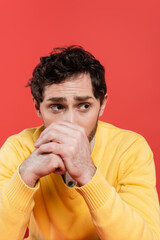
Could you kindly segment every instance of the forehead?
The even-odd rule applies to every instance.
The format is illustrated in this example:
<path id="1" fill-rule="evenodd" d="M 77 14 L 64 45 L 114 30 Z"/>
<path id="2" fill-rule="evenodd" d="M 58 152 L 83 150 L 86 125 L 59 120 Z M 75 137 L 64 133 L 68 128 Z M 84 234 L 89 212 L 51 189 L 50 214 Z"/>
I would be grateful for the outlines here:
<path id="1" fill-rule="evenodd" d="M 44 89 L 43 98 L 44 100 L 53 97 L 62 97 L 69 98 L 77 96 L 90 96 L 94 98 L 93 90 L 90 76 L 88 75 L 90 74 L 81 74 L 77 76 L 73 76 L 65 80 L 66 81 L 58 84 L 53 84 L 45 87 Z"/>

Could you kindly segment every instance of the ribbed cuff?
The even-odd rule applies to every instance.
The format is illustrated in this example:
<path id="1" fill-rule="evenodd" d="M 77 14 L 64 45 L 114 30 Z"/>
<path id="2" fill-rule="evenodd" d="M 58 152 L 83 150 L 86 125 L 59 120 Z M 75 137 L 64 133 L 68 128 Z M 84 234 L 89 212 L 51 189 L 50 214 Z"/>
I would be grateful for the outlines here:
<path id="1" fill-rule="evenodd" d="M 75 187 L 76 190 L 82 195 L 91 211 L 101 207 L 102 206 L 108 202 L 110 200 L 114 193 L 114 189 L 112 186 L 111 187 L 107 181 L 98 169 L 97 170 L 94 176 L 90 182 L 85 185 L 81 187 Z"/>
<path id="2" fill-rule="evenodd" d="M 20 211 L 27 211 L 31 206 L 33 199 L 34 194 L 35 194 L 39 187 L 39 183 L 33 188 L 31 188 L 24 183 L 19 173 L 19 168 L 18 168 L 10 180 L 5 186 L 5 194 L 8 199 L 9 203 L 11 203 L 13 207 L 19 210 Z"/>

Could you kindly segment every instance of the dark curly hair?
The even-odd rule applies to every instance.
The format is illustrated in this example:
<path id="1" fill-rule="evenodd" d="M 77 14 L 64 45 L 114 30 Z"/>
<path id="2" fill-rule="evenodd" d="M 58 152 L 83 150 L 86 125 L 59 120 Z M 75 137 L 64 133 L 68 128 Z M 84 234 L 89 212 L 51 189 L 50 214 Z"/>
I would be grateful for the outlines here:
<path id="1" fill-rule="evenodd" d="M 40 62 L 33 71 L 33 76 L 28 82 L 27 86 L 30 86 L 32 95 L 39 105 L 43 100 L 43 95 L 44 87 L 53 84 L 58 84 L 63 82 L 69 77 L 83 73 L 86 73 L 90 75 L 94 94 L 95 98 L 99 99 L 101 104 L 107 91 L 105 81 L 105 72 L 104 68 L 96 58 L 92 54 L 84 50 L 81 46 L 74 45 L 64 48 L 54 48 L 52 52 L 51 52 L 49 56 L 41 57 Z"/>

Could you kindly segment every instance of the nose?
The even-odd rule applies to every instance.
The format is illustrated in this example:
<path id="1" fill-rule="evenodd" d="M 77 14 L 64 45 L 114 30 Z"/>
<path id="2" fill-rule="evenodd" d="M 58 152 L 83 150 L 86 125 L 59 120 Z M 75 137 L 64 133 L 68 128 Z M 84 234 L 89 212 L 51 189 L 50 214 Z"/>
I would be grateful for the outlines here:
<path id="1" fill-rule="evenodd" d="M 75 123 L 75 119 L 76 119 L 74 110 L 72 109 L 68 109 L 63 116 L 63 120 L 66 121 L 68 121 L 72 123 Z"/>

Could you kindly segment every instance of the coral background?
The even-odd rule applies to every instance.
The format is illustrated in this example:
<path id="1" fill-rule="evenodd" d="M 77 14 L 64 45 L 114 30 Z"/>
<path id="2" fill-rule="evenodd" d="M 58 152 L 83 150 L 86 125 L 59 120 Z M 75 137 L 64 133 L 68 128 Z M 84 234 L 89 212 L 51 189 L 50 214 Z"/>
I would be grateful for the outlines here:
<path id="1" fill-rule="evenodd" d="M 34 110 L 29 89 L 24 87 L 31 76 L 33 68 L 39 61 L 39 57 L 46 55 L 52 51 L 53 47 L 75 44 L 81 45 L 99 59 L 106 69 L 106 80 L 108 87 L 109 99 L 105 113 L 101 119 L 122 128 L 133 130 L 141 134 L 146 138 L 154 153 L 157 172 L 157 186 L 160 197 L 160 142 L 159 138 L 160 134 L 160 31 L 160 0 L 151 0 L 147 1 L 139 0 L 130 1 L 126 0 L 86 0 L 60 0 L 56 1 L 52 0 L 29 0 L 25 1 L 19 0 L 1 0 L 0 5 L 0 78 L 0 96 L 1 120 L 0 129 L 1 134 L 0 141 L 0 147 L 7 137 L 20 131 L 25 128 L 36 126 L 41 123 Z"/>

